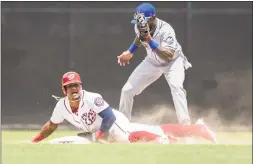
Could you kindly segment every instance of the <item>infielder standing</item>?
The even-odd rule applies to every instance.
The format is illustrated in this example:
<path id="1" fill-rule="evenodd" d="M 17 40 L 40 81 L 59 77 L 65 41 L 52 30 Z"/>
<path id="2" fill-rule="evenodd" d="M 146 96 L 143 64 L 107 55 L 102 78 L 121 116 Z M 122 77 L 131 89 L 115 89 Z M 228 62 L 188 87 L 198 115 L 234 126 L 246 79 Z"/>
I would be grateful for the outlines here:
<path id="1" fill-rule="evenodd" d="M 186 92 L 183 86 L 183 84 L 185 77 L 185 70 L 192 66 L 184 55 L 181 46 L 177 41 L 175 32 L 171 25 L 164 21 L 157 18 L 155 8 L 150 3 L 143 3 L 137 7 L 134 17 L 134 19 L 130 22 L 134 24 L 134 29 L 136 34 L 136 38 L 129 48 L 129 49 L 123 52 L 118 58 L 118 62 L 122 67 L 129 63 L 129 61 L 132 57 L 134 52 L 142 45 L 144 46 L 147 52 L 147 56 L 145 58 L 132 73 L 122 89 L 119 110 L 123 113 L 130 119 L 135 95 L 139 95 L 142 91 L 162 75 L 164 75 L 170 87 L 174 104 L 176 111 L 179 123 L 186 124 L 191 124 L 190 118 L 187 105 Z"/>

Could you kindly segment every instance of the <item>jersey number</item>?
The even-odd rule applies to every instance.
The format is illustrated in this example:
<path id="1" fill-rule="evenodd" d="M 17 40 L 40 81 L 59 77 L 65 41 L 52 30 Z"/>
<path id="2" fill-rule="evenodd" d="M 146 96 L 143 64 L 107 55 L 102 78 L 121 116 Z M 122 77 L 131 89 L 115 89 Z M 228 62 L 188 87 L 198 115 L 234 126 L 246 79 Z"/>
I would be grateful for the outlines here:
<path id="1" fill-rule="evenodd" d="M 89 125 L 93 124 L 94 121 L 95 123 L 96 117 L 96 112 L 95 114 L 94 110 L 90 109 L 89 112 L 87 112 L 82 115 L 82 119 L 84 120 L 87 125 Z"/>

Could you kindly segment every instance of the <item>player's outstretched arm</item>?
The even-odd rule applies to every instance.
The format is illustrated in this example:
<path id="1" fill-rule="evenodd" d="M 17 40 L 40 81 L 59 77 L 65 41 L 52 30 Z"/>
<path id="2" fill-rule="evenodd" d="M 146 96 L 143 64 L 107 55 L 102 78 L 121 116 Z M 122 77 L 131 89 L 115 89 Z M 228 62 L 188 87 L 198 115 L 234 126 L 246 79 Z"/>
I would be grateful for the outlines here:
<path id="1" fill-rule="evenodd" d="M 111 107 L 109 107 L 105 109 L 98 113 L 99 116 L 103 119 L 100 128 L 96 134 L 96 141 L 97 141 L 102 137 L 103 137 L 105 133 L 108 133 L 110 129 L 116 120 L 116 118 L 113 112 Z"/>
<path id="2" fill-rule="evenodd" d="M 129 50 L 124 51 L 121 55 L 117 57 L 118 59 L 118 64 L 120 64 L 120 66 L 125 66 L 127 63 L 128 65 L 131 58 L 132 58 L 133 54 L 142 44 L 140 41 L 140 40 L 137 35 L 136 37 L 128 49 Z"/>
<path id="3" fill-rule="evenodd" d="M 138 36 L 136 36 L 136 38 L 134 40 L 134 44 L 138 47 L 140 47 L 142 44 Z"/>
<path id="4" fill-rule="evenodd" d="M 57 129 L 58 125 L 59 124 L 54 124 L 53 122 L 49 121 L 42 127 L 42 128 L 38 134 L 32 139 L 32 142 L 38 142 L 48 137 L 49 136 Z"/>

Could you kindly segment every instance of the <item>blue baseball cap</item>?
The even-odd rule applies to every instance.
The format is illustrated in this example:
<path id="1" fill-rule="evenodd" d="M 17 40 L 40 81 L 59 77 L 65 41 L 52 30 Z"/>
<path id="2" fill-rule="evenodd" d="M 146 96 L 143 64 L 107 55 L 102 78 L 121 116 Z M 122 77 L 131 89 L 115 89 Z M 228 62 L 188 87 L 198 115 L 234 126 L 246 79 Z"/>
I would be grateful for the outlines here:
<path id="1" fill-rule="evenodd" d="M 134 18 L 131 22 L 132 24 L 136 24 L 136 14 L 139 13 L 143 13 L 147 21 L 153 16 L 156 14 L 155 8 L 152 4 L 148 3 L 143 3 L 139 5 L 136 9 L 134 16 Z"/>

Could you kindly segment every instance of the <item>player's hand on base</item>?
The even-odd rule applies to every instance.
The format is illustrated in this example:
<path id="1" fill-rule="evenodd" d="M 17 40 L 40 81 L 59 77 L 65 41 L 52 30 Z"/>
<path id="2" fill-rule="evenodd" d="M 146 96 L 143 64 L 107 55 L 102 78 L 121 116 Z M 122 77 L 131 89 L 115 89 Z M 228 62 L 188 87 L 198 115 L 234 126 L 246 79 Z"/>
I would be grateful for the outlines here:
<path id="1" fill-rule="evenodd" d="M 95 135 L 95 142 L 98 142 L 104 135 L 104 133 L 102 131 L 98 130 Z"/>
<path id="2" fill-rule="evenodd" d="M 22 143 L 31 144 L 37 144 L 31 140 L 23 140 Z"/>
<path id="3" fill-rule="evenodd" d="M 33 137 L 31 141 L 34 143 L 40 142 L 40 141 L 44 139 L 45 138 L 41 135 L 40 134 L 36 135 L 35 137 Z"/>
<path id="4" fill-rule="evenodd" d="M 119 56 L 117 56 L 118 60 L 118 64 L 120 64 L 120 66 L 124 66 L 128 64 L 129 64 L 129 62 L 133 55 L 128 49 L 127 51 L 125 51 Z"/>

